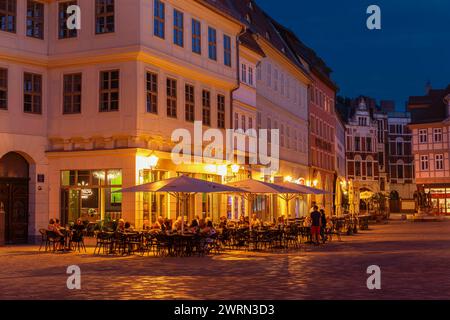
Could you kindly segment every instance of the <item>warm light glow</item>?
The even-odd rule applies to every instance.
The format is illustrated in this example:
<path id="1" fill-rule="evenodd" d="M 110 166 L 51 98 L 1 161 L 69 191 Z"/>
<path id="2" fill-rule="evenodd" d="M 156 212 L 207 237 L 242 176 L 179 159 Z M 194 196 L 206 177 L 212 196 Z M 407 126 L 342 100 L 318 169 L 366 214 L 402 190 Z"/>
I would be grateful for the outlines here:
<path id="1" fill-rule="evenodd" d="M 212 164 L 207 164 L 205 167 L 205 171 L 207 171 L 209 173 L 217 173 L 217 169 L 218 170 L 216 165 Z"/>
<path id="2" fill-rule="evenodd" d="M 290 176 L 288 176 L 284 178 L 284 181 L 287 182 L 292 182 L 293 180 L 294 179 Z"/>
<path id="3" fill-rule="evenodd" d="M 236 164 L 235 164 L 231 166 L 231 169 L 233 174 L 237 174 L 240 170 L 240 166 Z"/>
<path id="4" fill-rule="evenodd" d="M 317 179 L 316 178 L 313 182 L 313 186 L 316 187 L 317 187 L 318 183 L 319 183 Z"/>
<path id="5" fill-rule="evenodd" d="M 159 159 L 156 155 L 153 155 L 149 157 L 148 160 L 149 167 L 152 169 L 156 167 L 158 165 Z"/>
<path id="6" fill-rule="evenodd" d="M 226 176 L 227 176 L 227 166 L 225 165 L 221 165 L 217 166 L 217 174 L 223 177 Z"/>

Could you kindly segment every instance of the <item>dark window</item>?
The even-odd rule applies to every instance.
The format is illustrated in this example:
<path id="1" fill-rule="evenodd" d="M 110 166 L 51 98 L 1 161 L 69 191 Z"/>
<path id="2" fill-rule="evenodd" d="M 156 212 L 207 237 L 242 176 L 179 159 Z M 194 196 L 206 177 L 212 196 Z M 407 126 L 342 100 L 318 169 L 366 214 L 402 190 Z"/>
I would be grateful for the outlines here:
<path id="1" fill-rule="evenodd" d="M 217 33 L 215 29 L 210 27 L 208 29 L 208 45 L 209 59 L 213 60 L 217 60 Z"/>
<path id="2" fill-rule="evenodd" d="M 221 95 L 218 95 L 217 98 L 218 116 L 218 125 L 217 123 L 218 128 L 223 129 L 225 128 L 225 96 Z"/>
<path id="3" fill-rule="evenodd" d="M 371 162 L 367 162 L 367 175 L 368 177 L 372 177 L 373 175 L 373 163 Z"/>
<path id="4" fill-rule="evenodd" d="M 225 35 L 224 36 L 224 64 L 231 67 L 232 62 L 231 64 L 232 59 L 231 56 L 232 56 L 231 43 L 231 39 L 229 36 Z"/>
<path id="5" fill-rule="evenodd" d="M 157 74 L 148 72 L 147 71 L 146 80 L 147 102 L 146 100 L 147 107 L 146 109 L 148 113 L 152 113 L 157 114 L 158 112 L 158 78 Z"/>
<path id="6" fill-rule="evenodd" d="M 82 86 L 82 74 L 78 73 L 79 74 L 72 74 L 64 75 L 64 85 L 63 108 L 63 114 L 74 114 L 81 113 L 81 108 Z"/>
<path id="7" fill-rule="evenodd" d="M 163 39 L 165 38 L 165 4 L 159 0 L 155 0 L 154 5 L 154 35 Z"/>
<path id="8" fill-rule="evenodd" d="M 95 16 L 96 26 L 96 34 L 111 33 L 115 31 L 115 25 L 114 21 L 115 17 L 115 7 L 114 0 L 96 0 L 96 12 Z"/>
<path id="9" fill-rule="evenodd" d="M 184 45 L 184 14 L 178 10 L 174 10 L 174 44 L 179 45 L 177 46 L 183 47 Z"/>
<path id="10" fill-rule="evenodd" d="M 77 1 L 70 1 L 68 2 L 63 2 L 58 4 L 58 8 L 59 30 L 59 39 L 72 38 L 77 37 L 77 29 L 69 29 L 67 26 L 67 21 L 69 17 L 69 14 L 67 14 L 67 8 L 73 5 L 77 5 Z"/>
<path id="11" fill-rule="evenodd" d="M 42 112 L 42 76 L 37 74 L 25 73 L 24 76 L 24 112 L 28 113 L 41 114 Z"/>
<path id="12" fill-rule="evenodd" d="M 403 154 L 403 142 L 397 142 L 397 155 L 398 155 L 402 156 Z"/>
<path id="13" fill-rule="evenodd" d="M 356 161 L 355 164 L 355 175 L 358 177 L 362 176 L 361 175 L 361 163 L 360 161 Z"/>
<path id="14" fill-rule="evenodd" d="M 360 141 L 360 137 L 355 137 L 355 151 L 361 151 Z"/>
<path id="15" fill-rule="evenodd" d="M 167 79 L 167 116 L 172 118 L 176 118 L 177 116 L 177 81 L 172 79 Z"/>
<path id="16" fill-rule="evenodd" d="M 404 173 L 403 164 L 398 164 L 397 167 L 397 175 L 398 179 L 403 179 L 404 177 Z"/>
<path id="17" fill-rule="evenodd" d="M 110 112 L 119 110 L 119 97 L 120 75 L 118 69 L 113 71 L 104 71 L 100 73 L 100 112 Z"/>
<path id="18" fill-rule="evenodd" d="M 0 68 L 0 109 L 5 109 L 5 111 L 8 107 L 8 71 L 9 70 Z"/>
<path id="19" fill-rule="evenodd" d="M 194 122 L 195 120 L 195 90 L 193 86 L 191 85 L 186 85 L 185 88 L 185 120 L 189 122 Z"/>
<path id="20" fill-rule="evenodd" d="M 211 107 L 210 92 L 205 90 L 203 90 L 202 97 L 202 115 L 203 125 L 210 126 L 211 124 Z"/>
<path id="21" fill-rule="evenodd" d="M 194 53 L 201 54 L 201 23 L 198 21 L 194 19 L 192 19 L 192 50 Z"/>
<path id="22" fill-rule="evenodd" d="M 16 31 L 16 23 L 17 7 L 16 0 L 0 0 L 0 30 L 8 32 L 12 32 L 15 33 Z"/>
<path id="23" fill-rule="evenodd" d="M 36 1 L 27 0 L 27 17 L 26 21 L 27 27 L 26 32 L 27 36 L 40 39 L 44 39 L 44 4 Z"/>
<path id="24" fill-rule="evenodd" d="M 366 138 L 367 150 L 368 152 L 372 152 L 372 139 L 369 137 Z"/>

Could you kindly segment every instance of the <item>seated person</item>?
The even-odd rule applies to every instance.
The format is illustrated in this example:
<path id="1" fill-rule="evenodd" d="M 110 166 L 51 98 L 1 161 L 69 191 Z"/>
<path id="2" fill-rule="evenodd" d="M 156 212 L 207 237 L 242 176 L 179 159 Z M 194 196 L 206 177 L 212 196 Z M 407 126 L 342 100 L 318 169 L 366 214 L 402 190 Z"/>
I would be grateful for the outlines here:
<path id="1" fill-rule="evenodd" d="M 56 236 L 60 236 L 62 237 L 64 236 L 60 229 L 56 224 L 54 219 L 50 219 L 49 224 L 47 228 L 48 231 L 53 232 Z"/>
<path id="2" fill-rule="evenodd" d="M 201 234 L 207 236 L 211 236 L 217 233 L 213 225 L 212 221 L 208 221 L 200 231 Z"/>
<path id="3" fill-rule="evenodd" d="M 240 226 L 238 227 L 244 227 L 248 226 L 248 223 L 243 215 L 241 215 L 239 219 L 238 225 Z"/>
<path id="4" fill-rule="evenodd" d="M 199 230 L 199 225 L 197 220 L 195 219 L 194 219 L 191 224 L 189 228 L 189 231 L 193 233 L 197 233 Z"/>
<path id="5" fill-rule="evenodd" d="M 125 232 L 125 221 L 122 219 L 120 219 L 117 226 L 116 231 L 121 232 Z"/>
<path id="6" fill-rule="evenodd" d="M 145 219 L 147 220 L 144 220 L 142 230 L 145 231 L 149 231 L 151 228 L 149 220 Z"/>
<path id="7" fill-rule="evenodd" d="M 124 230 L 126 233 L 130 233 L 134 232 L 134 227 L 128 222 L 126 222 L 124 226 Z"/>
<path id="8" fill-rule="evenodd" d="M 182 218 L 183 217 L 179 216 L 174 224 L 173 223 L 172 231 L 181 231 L 182 229 Z"/>
<path id="9" fill-rule="evenodd" d="M 227 218 L 224 216 L 223 215 L 220 219 L 219 228 L 225 229 L 227 226 L 227 222 L 228 224 Z"/>
<path id="10" fill-rule="evenodd" d="M 252 218 L 250 222 L 251 227 L 255 229 L 260 228 L 262 225 L 261 221 L 258 219 L 256 214 L 254 214 L 253 213 Z"/>
<path id="11" fill-rule="evenodd" d="M 64 229 L 61 227 L 60 220 L 56 218 L 55 221 L 54 226 L 59 229 Z"/>

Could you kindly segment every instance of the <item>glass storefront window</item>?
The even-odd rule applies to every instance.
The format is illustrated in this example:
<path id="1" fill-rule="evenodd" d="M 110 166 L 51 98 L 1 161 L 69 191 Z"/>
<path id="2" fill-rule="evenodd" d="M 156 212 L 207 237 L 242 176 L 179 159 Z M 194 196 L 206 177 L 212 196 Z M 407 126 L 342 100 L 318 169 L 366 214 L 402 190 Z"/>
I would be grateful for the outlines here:
<path id="1" fill-rule="evenodd" d="M 113 170 L 74 170 L 61 172 L 61 207 L 63 223 L 72 223 L 80 217 L 83 221 L 96 222 L 100 220 L 110 219 L 115 220 L 120 219 L 122 214 L 122 193 L 114 193 L 122 188 L 122 170 L 117 169 Z"/>

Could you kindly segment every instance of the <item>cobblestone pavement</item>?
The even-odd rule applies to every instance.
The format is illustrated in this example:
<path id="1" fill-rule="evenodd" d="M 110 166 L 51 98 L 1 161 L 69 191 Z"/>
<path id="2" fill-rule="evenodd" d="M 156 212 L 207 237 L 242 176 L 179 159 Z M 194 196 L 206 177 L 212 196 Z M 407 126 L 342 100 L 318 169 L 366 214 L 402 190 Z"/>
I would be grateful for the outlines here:
<path id="1" fill-rule="evenodd" d="M 254 253 L 242 252 L 226 253 L 218 256 L 185 258 L 125 257 L 101 257 L 92 255 L 92 249 L 88 249 L 88 254 L 57 254 L 39 253 L 36 246 L 20 246 L 0 248 L 0 299 L 226 299 L 446 299 L 450 299 L 450 222 L 427 223 L 392 222 L 387 225 L 372 226 L 371 230 L 319 247 L 304 246 L 301 250 L 279 253 Z M 366 286 L 367 275 L 366 270 L 369 265 L 379 265 L 382 271 L 382 290 L 369 291 Z M 66 270 L 69 265 L 79 265 L 82 272 L 82 289 L 73 291 L 67 289 L 66 284 L 67 277 Z"/>

